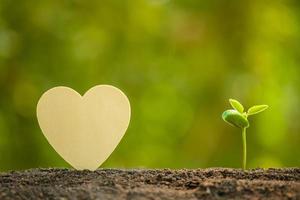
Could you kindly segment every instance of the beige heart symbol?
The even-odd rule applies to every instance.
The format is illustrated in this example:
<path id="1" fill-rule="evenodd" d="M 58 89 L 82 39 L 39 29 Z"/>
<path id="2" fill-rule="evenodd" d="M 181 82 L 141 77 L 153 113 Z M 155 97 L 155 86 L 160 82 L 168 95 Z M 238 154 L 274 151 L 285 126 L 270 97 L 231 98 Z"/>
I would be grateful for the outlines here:
<path id="1" fill-rule="evenodd" d="M 37 115 L 38 121 L 43 133 L 49 142 L 62 158 L 63 158 L 76 169 L 84 169 L 95 170 L 106 160 L 116 147 L 125 133 L 128 127 L 130 119 L 130 104 L 125 94 L 115 87 L 107 85 L 99 85 L 92 88 L 82 96 L 71 88 L 65 87 L 56 87 L 49 90 L 43 94 L 38 103 L 37 108 Z"/>

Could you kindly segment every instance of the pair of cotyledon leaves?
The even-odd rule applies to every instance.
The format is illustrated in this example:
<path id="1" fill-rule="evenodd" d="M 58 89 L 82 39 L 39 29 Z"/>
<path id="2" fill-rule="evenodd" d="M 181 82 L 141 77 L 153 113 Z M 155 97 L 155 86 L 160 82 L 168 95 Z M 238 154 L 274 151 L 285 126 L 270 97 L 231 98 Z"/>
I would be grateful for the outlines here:
<path id="1" fill-rule="evenodd" d="M 254 115 L 259 113 L 262 112 L 268 108 L 268 105 L 256 105 L 250 108 L 249 108 L 247 112 L 244 112 L 244 107 L 239 101 L 232 99 L 229 100 L 229 101 L 231 105 L 234 109 L 226 110 L 222 115 L 223 120 L 231 125 L 232 125 L 239 128 L 248 128 L 249 126 L 248 116 Z"/>

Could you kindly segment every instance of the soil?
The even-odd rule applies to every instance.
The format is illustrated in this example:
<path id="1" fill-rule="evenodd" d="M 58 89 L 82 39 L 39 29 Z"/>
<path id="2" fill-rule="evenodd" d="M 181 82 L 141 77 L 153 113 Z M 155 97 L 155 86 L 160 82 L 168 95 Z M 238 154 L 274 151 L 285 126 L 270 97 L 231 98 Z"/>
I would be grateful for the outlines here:
<path id="1" fill-rule="evenodd" d="M 100 169 L 94 172 L 85 170 L 81 171 L 66 169 L 34 169 L 23 171 L 13 171 L 5 173 L 0 173 L 0 200 L 11 199 L 58 199 L 62 200 L 67 199 L 92 199 L 115 200 L 123 199 L 138 200 L 181 200 L 186 199 L 190 200 L 205 199 L 270 199 L 274 200 L 279 199 L 300 199 L 300 168 L 272 169 L 257 169 L 245 171 L 234 169 L 213 168 L 211 169 L 199 169 L 191 170 L 187 169 L 177 170 L 164 169 L 160 170 L 136 169 L 132 170 L 110 169 Z"/>

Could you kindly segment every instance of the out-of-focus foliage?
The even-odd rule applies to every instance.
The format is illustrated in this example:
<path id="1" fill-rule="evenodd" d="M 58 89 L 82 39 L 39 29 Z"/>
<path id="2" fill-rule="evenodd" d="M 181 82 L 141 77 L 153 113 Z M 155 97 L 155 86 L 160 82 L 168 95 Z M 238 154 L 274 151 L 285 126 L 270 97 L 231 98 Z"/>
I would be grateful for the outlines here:
<path id="1" fill-rule="evenodd" d="M 102 167 L 153 167 L 189 168 L 218 166 L 223 167 L 240 167 L 242 154 L 241 135 L 238 129 L 234 130 L 222 121 L 221 114 L 224 109 L 229 108 L 227 99 L 231 97 L 238 99 L 245 105 L 268 104 L 270 108 L 251 122 L 252 126 L 248 133 L 248 154 L 249 167 L 267 167 L 300 166 L 300 6 L 298 0 L 231 0 L 227 1 L 217 0 L 101 0 L 0 0 L 0 169 L 5 170 L 38 167 L 60 167 L 69 166 L 55 152 L 42 135 L 36 119 L 35 110 L 37 102 L 42 93 L 52 87 L 60 85 L 69 86 L 82 93 L 96 84 L 111 84 L 120 88 L 128 95 L 132 105 L 132 121 L 127 133 L 116 150 Z"/>

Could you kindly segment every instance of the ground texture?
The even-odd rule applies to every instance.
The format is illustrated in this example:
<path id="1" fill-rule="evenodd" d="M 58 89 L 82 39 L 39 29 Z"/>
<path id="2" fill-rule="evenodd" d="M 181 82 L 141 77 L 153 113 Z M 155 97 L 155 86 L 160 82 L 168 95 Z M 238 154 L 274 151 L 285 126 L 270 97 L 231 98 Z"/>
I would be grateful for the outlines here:
<path id="1" fill-rule="evenodd" d="M 279 199 L 300 199 L 300 168 L 276 169 L 267 169 L 269 170 L 258 169 L 246 171 L 231 169 L 214 168 L 212 169 L 201 169 L 189 170 L 191 169 L 173 170 L 166 169 L 160 170 L 151 170 L 145 169 L 131 170 L 109 169 L 100 169 L 94 172 L 88 171 L 80 171 L 65 169 L 35 169 L 24 171 L 14 171 L 6 173 L 0 173 L 0 200 L 11 199 L 75 199 L 90 199 L 117 200 L 121 199 L 140 200 L 182 200 L 186 199 L 190 200 L 203 199 L 270 199 L 274 200 Z"/>

